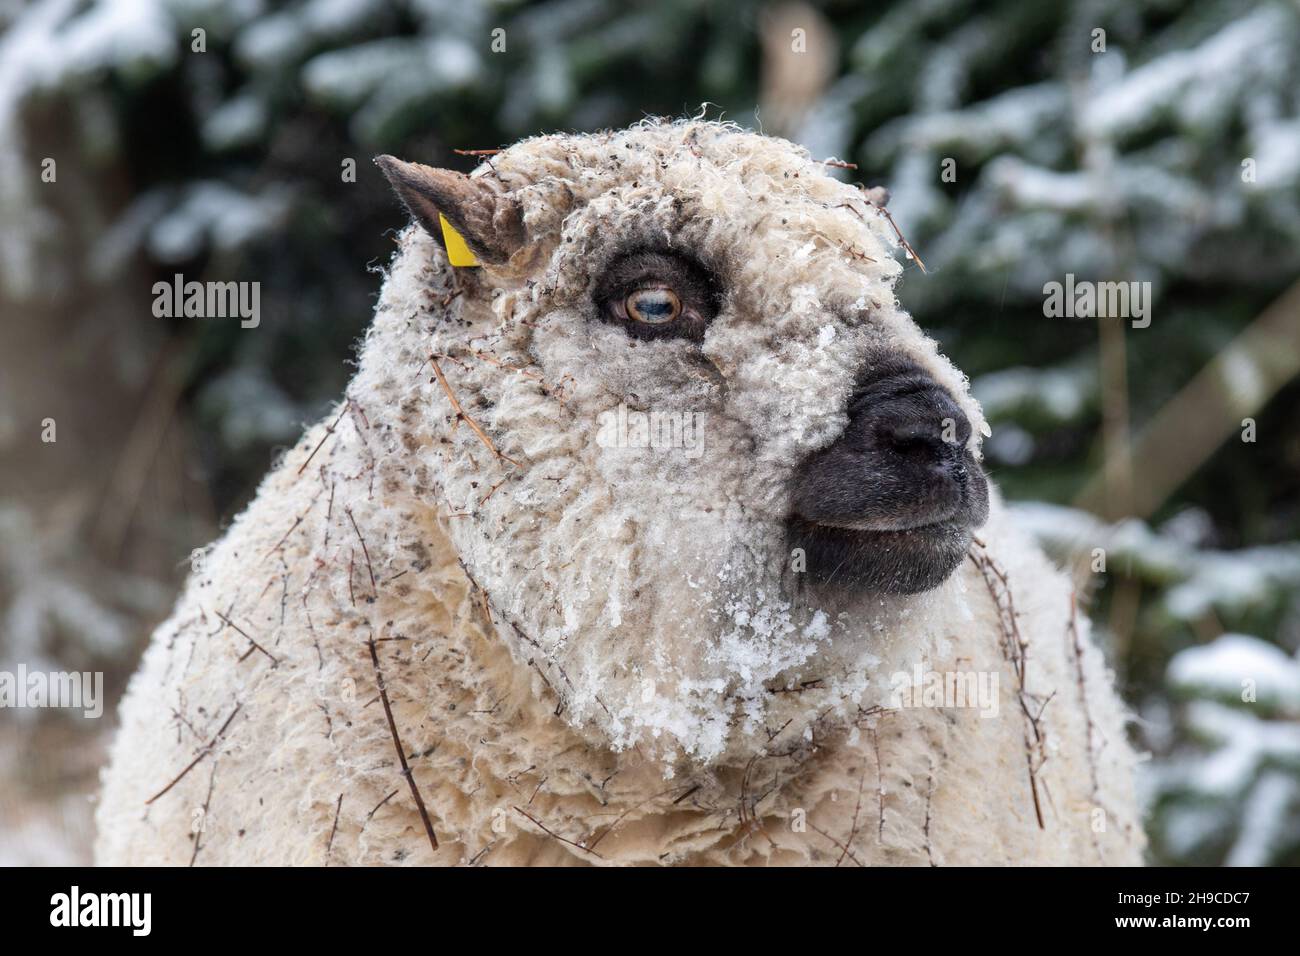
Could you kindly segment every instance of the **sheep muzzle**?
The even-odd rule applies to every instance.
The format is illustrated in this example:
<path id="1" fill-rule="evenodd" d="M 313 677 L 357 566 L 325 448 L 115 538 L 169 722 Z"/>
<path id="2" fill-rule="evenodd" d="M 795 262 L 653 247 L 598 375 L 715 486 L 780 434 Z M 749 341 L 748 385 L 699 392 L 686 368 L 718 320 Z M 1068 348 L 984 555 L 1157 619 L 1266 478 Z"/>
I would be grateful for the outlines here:
<path id="1" fill-rule="evenodd" d="M 914 361 L 893 355 L 870 362 L 858 382 L 848 404 L 849 425 L 834 443 L 807 458 L 796 473 L 788 525 L 792 546 L 805 548 L 809 575 L 813 582 L 886 592 L 915 593 L 939 586 L 960 563 L 970 544 L 973 531 L 988 517 L 988 484 L 971 449 L 971 425 L 954 398 Z"/>

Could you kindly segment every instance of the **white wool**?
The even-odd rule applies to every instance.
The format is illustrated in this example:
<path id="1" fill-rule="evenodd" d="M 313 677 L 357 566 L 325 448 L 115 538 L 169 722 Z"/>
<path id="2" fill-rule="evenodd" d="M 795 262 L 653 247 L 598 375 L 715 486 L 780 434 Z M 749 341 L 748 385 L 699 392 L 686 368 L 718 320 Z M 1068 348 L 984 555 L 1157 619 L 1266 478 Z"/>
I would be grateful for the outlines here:
<path id="1" fill-rule="evenodd" d="M 480 168 L 521 204 L 529 243 L 505 264 L 453 273 L 433 239 L 414 225 L 403 234 L 346 400 L 283 459 L 191 580 L 131 684 L 99 812 L 101 862 L 464 863 L 966 863 L 1135 862 L 1141 850 L 1121 709 L 1081 616 L 1073 628 L 1069 583 L 1009 524 L 996 497 L 976 555 L 926 595 L 813 597 L 791 584 L 783 529 L 793 469 L 845 428 L 844 403 L 867 356 L 883 347 L 909 355 L 955 396 L 980 436 L 985 423 L 963 377 L 895 302 L 895 237 L 880 212 L 796 146 L 719 124 L 691 120 L 592 136 L 547 136 L 521 142 Z M 642 242 L 689 250 L 727 280 L 724 304 L 701 342 L 636 343 L 594 314 L 590 285 L 613 255 Z M 979 671 L 1000 677 L 999 716 L 961 707 L 896 707 L 893 676 L 921 664 L 939 671 Z M 599 421 L 617 408 L 700 416 L 704 454 L 598 443 Z M 384 713 L 384 695 L 440 848 L 432 850 Z M 1013 598 L 1023 662 L 994 601 Z M 979 569 L 994 561 L 1009 585 Z M 387 688 L 381 695 L 370 640 Z"/>

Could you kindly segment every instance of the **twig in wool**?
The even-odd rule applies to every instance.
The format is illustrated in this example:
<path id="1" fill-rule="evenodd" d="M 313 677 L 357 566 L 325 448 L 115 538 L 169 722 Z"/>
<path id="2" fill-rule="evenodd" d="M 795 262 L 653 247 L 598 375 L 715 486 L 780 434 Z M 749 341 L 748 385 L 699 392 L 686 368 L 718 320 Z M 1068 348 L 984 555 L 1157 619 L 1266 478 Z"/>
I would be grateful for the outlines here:
<path id="1" fill-rule="evenodd" d="M 295 519 L 292 525 L 273 547 L 263 554 L 259 560 L 259 564 L 272 554 L 280 551 L 289 538 L 293 533 L 302 523 L 305 518 L 314 506 L 319 495 L 319 491 L 312 499 L 307 508 L 299 515 Z"/>
<path id="2" fill-rule="evenodd" d="M 883 781 L 883 771 L 881 763 L 877 727 L 871 727 L 877 774 L 877 786 L 879 813 L 878 820 L 878 842 L 883 843 L 883 832 L 885 824 L 885 791 Z"/>
<path id="3" fill-rule="evenodd" d="M 591 855 L 599 859 L 604 859 L 598 853 L 574 841 L 561 836 L 548 828 L 537 819 L 519 807 L 515 806 L 512 808 L 530 821 L 548 835 L 557 840 Z"/>
<path id="4" fill-rule="evenodd" d="M 276 580 L 276 576 L 273 575 L 267 579 L 267 582 L 263 589 L 258 595 L 257 599 L 253 602 L 252 609 L 255 610 L 260 604 L 262 599 L 269 591 L 271 587 Z"/>
<path id="5" fill-rule="evenodd" d="M 1008 576 L 998 563 L 986 551 L 982 543 L 968 552 L 968 556 L 980 571 L 997 611 L 1003 654 L 1013 668 L 1017 683 L 1017 697 L 1026 722 L 1025 741 L 1027 765 L 1032 798 L 1039 828 L 1046 829 L 1039 794 L 1037 772 L 1047 760 L 1046 741 L 1040 722 L 1043 704 L 1036 715 L 1031 712 L 1029 706 L 1030 695 L 1026 687 L 1027 645 L 1019 630 L 1018 617 Z"/>
<path id="6" fill-rule="evenodd" d="M 373 567 L 366 543 L 361 533 L 350 508 L 344 509 L 361 544 L 366 562 L 373 594 L 377 599 L 377 587 Z"/>
<path id="7" fill-rule="evenodd" d="M 767 731 L 767 740 L 769 744 L 773 742 L 777 736 L 778 736 L 793 722 L 793 718 L 788 718 L 780 727 L 773 731 Z"/>
<path id="8" fill-rule="evenodd" d="M 286 613 L 286 608 L 288 597 L 288 583 L 290 575 L 286 564 L 286 571 L 281 575 L 282 593 L 280 601 L 280 617 L 279 624 L 282 629 L 285 625 Z M 279 636 L 277 636 L 277 644 L 278 646 Z"/>
<path id="9" fill-rule="evenodd" d="M 587 849 L 593 852 L 596 845 L 600 842 L 622 822 L 628 815 L 651 801 L 667 795 L 679 788 L 674 786 L 660 792 L 650 795 L 639 802 L 629 807 L 619 814 L 614 821 L 601 832 L 599 836 L 587 843 Z"/>
<path id="10" fill-rule="evenodd" d="M 426 807 L 406 758 L 391 708 L 383 675 L 380 665 L 375 641 L 373 635 L 368 640 L 369 653 L 376 676 L 380 696 L 401 768 L 401 773 L 406 779 L 432 848 L 436 852 L 438 848 L 438 842 Z"/>
<path id="11" fill-rule="evenodd" d="M 563 405 L 565 401 L 565 395 L 564 382 L 570 380 L 577 382 L 572 375 L 565 374 L 555 386 L 549 386 L 545 379 L 540 374 L 530 371 L 528 367 L 509 364 L 482 350 L 473 350 L 471 354 L 480 360 L 506 371 L 514 373 L 537 382 L 544 394 L 551 394 Z"/>
<path id="12" fill-rule="evenodd" d="M 837 168 L 856 170 L 858 169 L 858 165 L 854 163 L 840 160 L 833 158 L 820 160 L 821 164 Z"/>
<path id="13" fill-rule="evenodd" d="M 856 801 L 849 835 L 843 845 L 841 855 L 837 860 L 835 866 L 839 867 L 849 851 L 848 848 L 856 837 L 859 814 L 861 808 L 862 794 L 864 788 L 867 765 L 864 759 L 858 788 Z M 877 751 L 877 762 L 878 760 L 878 749 Z"/>
<path id="14" fill-rule="evenodd" d="M 800 682 L 797 686 L 791 687 L 774 688 L 764 687 L 765 691 L 770 694 L 803 693 L 809 690 L 821 689 L 824 683 L 824 679 L 820 678 L 815 678 Z"/>
<path id="15" fill-rule="evenodd" d="M 243 704 L 236 704 L 235 708 L 212 739 L 188 765 L 161 790 L 145 801 L 146 806 L 150 805 L 168 792 L 188 774 L 201 760 L 212 752 L 216 744 L 228 728 L 241 708 Z"/>
<path id="16" fill-rule="evenodd" d="M 349 594 L 351 606 L 355 607 L 356 604 L 354 586 L 355 554 L 355 549 L 350 549 L 350 553 L 348 573 Z"/>
<path id="17" fill-rule="evenodd" d="M 524 769 L 510 772 L 505 778 L 512 787 L 519 788 L 519 780 L 522 776 L 528 774 L 537 768 L 534 762 Z"/>
<path id="18" fill-rule="evenodd" d="M 932 806 L 932 800 L 934 784 L 933 765 L 928 776 L 928 785 L 926 799 L 926 808 L 923 832 L 925 839 L 925 848 L 929 862 L 932 867 L 937 865 L 934 860 L 931 836 Z"/>
<path id="19" fill-rule="evenodd" d="M 195 843 L 189 866 L 193 867 L 202 846 L 202 836 L 207 824 L 209 807 L 214 785 L 218 761 L 214 759 L 210 776 L 209 785 L 200 816 L 202 822 L 198 831 L 195 835 Z"/>
<path id="20" fill-rule="evenodd" d="M 746 766 L 742 776 L 739 807 L 739 820 L 742 825 L 748 822 L 749 817 L 746 815 L 749 811 L 747 804 L 749 781 L 755 765 L 760 756 L 764 756 L 763 752 L 759 751 L 752 755 Z"/>
<path id="21" fill-rule="evenodd" d="M 334 817 L 332 826 L 327 843 L 327 852 L 326 865 L 328 866 L 332 850 L 332 844 L 337 832 L 340 813 L 344 794 L 341 791 L 336 804 L 336 811 Z"/>
<path id="22" fill-rule="evenodd" d="M 336 481 L 331 480 L 330 491 L 327 508 L 327 513 L 325 521 L 324 538 L 322 544 L 322 549 L 327 548 L 329 543 L 329 537 L 332 520 L 332 511 L 336 487 Z M 322 467 L 322 481 L 324 478 L 323 465 Z"/>
<path id="23" fill-rule="evenodd" d="M 457 155 L 470 156 L 487 156 L 500 154 L 503 150 L 499 148 L 493 149 L 452 149 L 453 153 Z"/>
<path id="24" fill-rule="evenodd" d="M 491 488 L 478 503 L 478 507 L 482 507 L 508 479 L 510 475 L 507 475 L 492 486 Z"/>
<path id="25" fill-rule="evenodd" d="M 678 805 L 689 797 L 698 792 L 701 788 L 701 784 L 694 784 L 679 796 L 672 801 L 673 805 Z"/>
<path id="26" fill-rule="evenodd" d="M 858 183 L 858 188 L 862 193 L 864 201 L 884 217 L 895 233 L 896 237 L 910 259 L 916 262 L 923 273 L 928 273 L 926 266 L 914 249 L 904 236 L 884 204 L 873 200 L 871 192 Z M 834 208 L 846 208 L 863 218 L 860 212 L 853 206 L 847 203 L 842 203 Z"/>
<path id="27" fill-rule="evenodd" d="M 571 691 L 574 687 L 573 682 L 563 667 L 538 641 L 531 637 L 505 613 L 498 611 L 497 616 L 512 629 L 518 638 L 544 655 L 548 667 L 555 667 Z M 469 570 L 464 561 L 458 558 L 458 563 L 472 587 L 480 593 L 484 610 L 490 625 L 495 626 L 496 622 L 494 618 L 486 590 L 479 585 Z M 546 686 L 560 699 L 556 712 L 557 716 L 563 709 L 564 698 L 556 692 L 554 687 L 534 659 L 529 658 L 528 665 L 536 667 Z M 612 716 L 611 712 L 600 696 L 596 694 L 595 699 L 597 703 L 607 715 Z"/>
<path id="28" fill-rule="evenodd" d="M 447 396 L 456 414 L 458 422 L 463 421 L 473 430 L 480 440 L 498 460 L 504 460 L 518 467 L 519 463 L 498 450 L 492 440 L 474 420 L 464 410 L 449 384 L 436 358 L 430 354 L 429 359 L 437 379 Z"/>
<path id="29" fill-rule="evenodd" d="M 352 414 L 355 434 L 360 442 L 366 458 L 364 472 L 368 472 L 369 477 L 368 486 L 368 500 L 373 500 L 375 479 L 377 468 L 376 458 L 365 435 L 365 431 L 370 431 L 370 424 L 363 408 L 353 400 L 348 399 L 348 407 Z M 363 472 L 358 472 L 357 476 L 346 476 L 350 481 L 360 477 Z M 358 417 L 365 430 L 357 427 Z"/>
<path id="30" fill-rule="evenodd" d="M 216 616 L 228 626 L 232 628 L 247 640 L 252 646 L 244 655 L 240 657 L 240 661 L 244 660 L 255 650 L 259 651 L 272 661 L 272 666 L 278 666 L 280 660 L 264 648 L 250 635 L 236 624 L 228 617 L 220 611 L 215 611 Z"/>
<path id="31" fill-rule="evenodd" d="M 1032 751 L 1027 745 L 1025 754 L 1027 765 L 1028 775 L 1036 817 L 1040 830 L 1045 828 L 1040 800 L 1038 791 L 1036 771 L 1033 761 Z"/>
<path id="32" fill-rule="evenodd" d="M 330 567 L 317 556 L 314 560 L 315 566 L 304 582 L 301 593 L 301 601 L 310 632 L 316 636 L 307 599 L 314 588 L 317 576 L 320 571 Z"/>
<path id="33" fill-rule="evenodd" d="M 840 244 L 839 248 L 851 256 L 861 261 L 872 262 L 876 261 L 873 257 L 869 256 L 862 252 L 844 244 Z"/>
<path id="34" fill-rule="evenodd" d="M 177 727 L 177 742 L 180 743 L 180 729 L 182 725 L 189 730 L 192 735 L 197 739 L 200 735 L 188 718 L 186 718 L 182 712 L 176 708 L 171 708 L 171 712 L 176 723 Z M 181 696 L 183 707 L 183 694 Z"/>
<path id="35" fill-rule="evenodd" d="M 535 668 L 546 686 L 557 699 L 556 707 L 553 713 L 557 717 L 563 712 L 564 706 L 564 697 L 558 693 L 534 658 L 530 658 L 528 664 Z"/>
<path id="36" fill-rule="evenodd" d="M 326 433 L 321 439 L 300 467 L 297 473 L 300 476 L 302 473 L 329 437 L 333 435 L 336 427 L 347 412 L 351 404 L 351 399 L 346 399 L 343 407 L 334 421 L 326 427 Z"/>
<path id="37" fill-rule="evenodd" d="M 1091 716 L 1087 694 L 1083 657 L 1083 649 L 1077 621 L 1077 594 L 1072 590 L 1070 596 L 1070 613 L 1067 626 L 1067 630 L 1076 665 L 1076 681 L 1080 704 L 1080 709 L 1084 719 L 1086 751 L 1090 786 L 1090 796 L 1094 805 L 1106 811 L 1101 799 L 1094 741 L 1095 726 Z M 1104 863 L 1105 857 L 1095 830 L 1092 834 L 1094 847 L 1100 860 Z"/>
<path id="38" fill-rule="evenodd" d="M 487 844 L 484 848 L 479 851 L 464 864 L 468 867 L 476 866 L 479 861 L 496 845 L 496 840 L 491 843 Z"/>
<path id="39" fill-rule="evenodd" d="M 1070 614 L 1067 627 L 1076 664 L 1077 678 L 1076 682 L 1079 694 L 1080 706 L 1085 721 L 1087 753 L 1091 788 L 1094 799 L 1099 792 L 1099 784 L 1093 743 L 1095 727 L 1091 717 L 1087 694 L 1084 668 L 1082 643 L 1077 623 L 1077 603 L 1076 594 L 1072 591 L 1070 597 Z"/>
<path id="40" fill-rule="evenodd" d="M 527 367 L 509 364 L 481 350 L 475 350 L 471 353 L 477 358 L 503 370 L 516 373 L 539 382 L 544 381 L 541 375 L 530 371 Z"/>
<path id="41" fill-rule="evenodd" d="M 808 827 L 829 841 L 838 848 L 842 849 L 847 856 L 859 867 L 865 867 L 865 864 L 854 855 L 847 847 L 824 830 L 814 824 L 810 821 L 806 821 Z"/>
<path id="42" fill-rule="evenodd" d="M 359 403 L 349 398 L 347 402 L 354 416 L 359 416 L 366 429 L 369 430 L 371 426 L 363 408 Z"/>
<path id="43" fill-rule="evenodd" d="M 399 788 L 392 791 L 383 798 L 381 800 L 367 815 L 367 822 L 388 802 L 399 792 Z"/>
<path id="44" fill-rule="evenodd" d="M 923 273 L 928 272 L 924 263 L 915 250 L 903 235 L 887 208 L 883 205 L 871 203 L 887 220 L 895 233 L 900 244 L 912 260 L 916 262 Z"/>

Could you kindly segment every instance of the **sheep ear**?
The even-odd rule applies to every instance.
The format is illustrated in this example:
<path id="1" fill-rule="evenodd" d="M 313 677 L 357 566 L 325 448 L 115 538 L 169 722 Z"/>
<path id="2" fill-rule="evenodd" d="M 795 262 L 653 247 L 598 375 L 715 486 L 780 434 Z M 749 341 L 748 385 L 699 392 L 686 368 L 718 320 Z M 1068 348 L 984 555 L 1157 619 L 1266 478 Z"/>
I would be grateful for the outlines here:
<path id="1" fill-rule="evenodd" d="M 482 179 L 475 179 L 458 172 L 405 162 L 383 154 L 374 159 L 410 213 L 431 236 L 445 244 L 453 264 L 479 264 L 463 259 L 463 251 L 456 248 L 458 238 L 477 259 L 489 264 L 505 263 L 525 242 L 522 212 L 517 202 Z M 447 233 L 446 224 L 451 225 L 452 233 Z"/>

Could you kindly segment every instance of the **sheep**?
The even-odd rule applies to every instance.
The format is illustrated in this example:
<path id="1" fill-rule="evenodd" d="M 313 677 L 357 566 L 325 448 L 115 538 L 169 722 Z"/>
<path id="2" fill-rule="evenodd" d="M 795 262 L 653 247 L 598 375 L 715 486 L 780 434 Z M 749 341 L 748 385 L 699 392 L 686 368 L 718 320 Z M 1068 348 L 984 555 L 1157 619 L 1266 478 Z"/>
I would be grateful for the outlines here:
<path id="1" fill-rule="evenodd" d="M 977 463 L 985 422 L 963 376 L 896 303 L 898 235 L 876 193 L 848 186 L 792 143 L 697 117 L 599 134 L 532 137 L 488 158 L 469 176 L 380 156 L 377 162 L 410 213 L 345 398 L 266 475 L 253 502 L 199 559 L 172 616 L 158 628 L 124 699 L 98 812 L 97 861 L 112 864 L 714 864 L 1125 864 L 1140 861 L 1143 846 L 1122 709 L 1068 581 L 1013 525 Z"/>

